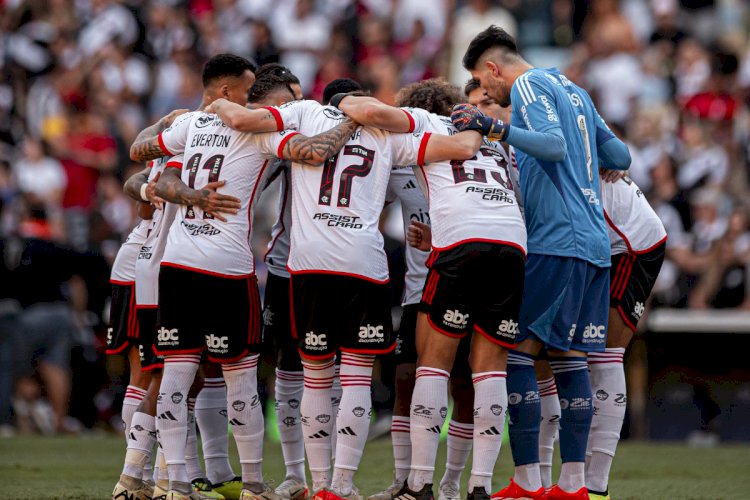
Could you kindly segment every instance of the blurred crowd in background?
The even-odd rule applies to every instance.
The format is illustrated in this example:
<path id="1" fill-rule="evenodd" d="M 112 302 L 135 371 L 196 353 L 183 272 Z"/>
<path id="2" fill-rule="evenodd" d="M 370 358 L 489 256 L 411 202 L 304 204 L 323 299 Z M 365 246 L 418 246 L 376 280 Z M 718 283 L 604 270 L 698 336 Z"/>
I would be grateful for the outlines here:
<path id="1" fill-rule="evenodd" d="M 559 67 L 567 76 L 589 90 L 605 120 L 630 145 L 633 161 L 630 173 L 663 220 L 669 234 L 668 257 L 654 292 L 654 306 L 750 309 L 750 240 L 748 175 L 750 146 L 750 41 L 750 5 L 740 0 L 206 0 L 0 0 L 0 177 L 0 435 L 11 421 L 11 399 L 16 414 L 43 413 L 41 430 L 52 432 L 89 427 L 114 415 L 116 406 L 101 353 L 106 332 L 109 268 L 120 244 L 136 222 L 135 205 L 122 191 L 123 180 L 143 166 L 130 162 L 127 148 L 140 130 L 175 108 L 196 108 L 201 99 L 200 67 L 213 53 L 230 52 L 264 63 L 281 62 L 298 75 L 306 97 L 320 100 L 324 86 L 334 78 L 348 76 L 359 80 L 376 97 L 391 105 L 400 86 L 425 78 L 444 77 L 462 87 L 469 75 L 460 66 L 464 50 L 477 32 L 494 23 L 516 35 L 522 52 L 533 65 Z M 257 246 L 262 249 L 276 211 L 269 195 L 258 214 Z M 39 408 L 32 403 L 46 393 L 52 406 Z M 390 238 L 404 239 L 396 223 Z"/>

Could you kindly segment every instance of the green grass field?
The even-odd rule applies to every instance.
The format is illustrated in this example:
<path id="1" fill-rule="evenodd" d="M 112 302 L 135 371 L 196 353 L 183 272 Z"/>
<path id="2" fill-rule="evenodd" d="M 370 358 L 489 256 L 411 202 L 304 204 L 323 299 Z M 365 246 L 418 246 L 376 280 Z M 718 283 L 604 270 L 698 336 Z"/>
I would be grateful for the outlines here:
<path id="1" fill-rule="evenodd" d="M 124 441 L 115 437 L 64 437 L 58 438 L 18 437 L 0 440 L 0 499 L 108 499 L 119 473 L 124 455 Z M 656 499 L 665 500 L 750 499 L 750 447 L 728 446 L 705 449 L 671 445 L 634 444 L 622 443 L 616 460 L 610 488 L 614 500 Z M 356 483 L 364 494 L 375 492 L 390 483 L 392 467 L 390 439 L 382 439 L 368 443 Z M 264 465 L 266 480 L 282 481 L 283 468 L 278 445 L 267 442 L 265 451 L 266 461 Z M 508 446 L 502 450 L 495 478 L 497 486 L 503 485 L 513 470 Z M 442 444 L 437 474 L 442 474 L 440 463 L 444 463 L 444 444 Z"/>

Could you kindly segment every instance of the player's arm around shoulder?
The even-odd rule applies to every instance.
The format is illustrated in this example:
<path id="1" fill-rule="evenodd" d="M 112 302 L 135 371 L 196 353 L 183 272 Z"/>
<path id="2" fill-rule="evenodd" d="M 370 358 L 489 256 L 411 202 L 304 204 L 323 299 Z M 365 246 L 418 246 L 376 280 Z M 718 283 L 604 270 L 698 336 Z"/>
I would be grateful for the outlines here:
<path id="1" fill-rule="evenodd" d="M 162 143 L 160 134 L 171 126 L 177 117 L 190 111 L 186 109 L 179 109 L 171 112 L 167 115 L 163 117 L 154 124 L 141 131 L 136 138 L 130 148 L 130 158 L 134 161 L 146 161 L 156 159 L 165 156 L 171 156 L 170 152 L 166 151 Z"/>
<path id="2" fill-rule="evenodd" d="M 346 94 L 337 94 L 330 100 L 332 104 L 355 121 L 365 126 L 370 126 L 397 133 L 406 133 L 414 131 L 414 120 L 407 111 L 386 104 L 373 97 L 365 96 L 353 96 Z"/>
<path id="3" fill-rule="evenodd" d="M 274 108 L 270 108 L 249 109 L 225 99 L 221 98 L 214 101 L 203 110 L 210 114 L 217 114 L 224 124 L 233 129 L 243 132 L 273 132 L 282 130 L 281 122 L 277 110 L 274 114 Z"/>
<path id="4" fill-rule="evenodd" d="M 482 144 L 483 137 L 478 131 L 469 130 L 452 135 L 446 135 L 434 133 L 425 133 L 420 144 L 418 162 L 420 166 L 428 163 L 455 160 L 459 161 L 472 159 L 475 156 Z"/>
<path id="5" fill-rule="evenodd" d="M 298 133 L 292 134 L 282 145 L 280 158 L 298 162 L 313 166 L 321 165 L 339 152 L 344 145 L 351 137 L 359 125 L 350 118 L 346 118 L 341 123 L 329 130 L 311 137 Z"/>

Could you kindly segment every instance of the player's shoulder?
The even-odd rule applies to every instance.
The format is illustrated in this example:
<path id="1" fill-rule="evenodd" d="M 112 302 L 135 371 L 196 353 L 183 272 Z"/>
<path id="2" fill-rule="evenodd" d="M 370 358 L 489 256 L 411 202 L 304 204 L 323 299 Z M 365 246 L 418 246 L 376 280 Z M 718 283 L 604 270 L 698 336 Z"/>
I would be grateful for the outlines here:
<path id="1" fill-rule="evenodd" d="M 173 121 L 171 125 L 164 130 L 165 133 L 173 130 L 178 128 L 182 126 L 188 126 L 197 115 L 205 114 L 199 111 L 191 111 L 182 114 L 176 117 Z"/>
<path id="2" fill-rule="evenodd" d="M 410 114 L 417 121 L 415 131 L 418 132 L 436 132 L 444 134 L 451 134 L 457 132 L 449 117 L 436 114 L 421 108 L 405 108 L 400 108 Z"/>

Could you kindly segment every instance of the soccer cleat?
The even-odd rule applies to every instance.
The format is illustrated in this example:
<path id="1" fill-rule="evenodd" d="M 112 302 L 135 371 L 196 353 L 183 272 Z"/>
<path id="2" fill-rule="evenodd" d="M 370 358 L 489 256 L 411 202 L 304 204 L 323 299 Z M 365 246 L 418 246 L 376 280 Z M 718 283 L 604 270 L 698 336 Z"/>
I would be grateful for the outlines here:
<path id="1" fill-rule="evenodd" d="M 166 500 L 211 500 L 214 498 L 207 496 L 202 492 L 195 490 L 188 494 L 182 493 L 174 490 L 170 490 L 166 496 Z"/>
<path id="2" fill-rule="evenodd" d="M 394 500 L 434 500 L 434 496 L 432 490 L 432 484 L 425 484 L 417 493 L 408 487 L 408 481 L 405 481 L 402 487 L 393 497 Z"/>
<path id="3" fill-rule="evenodd" d="M 221 493 L 214 491 L 210 482 L 204 478 L 198 478 L 200 479 L 193 480 L 192 484 L 195 490 L 200 493 L 209 498 L 216 500 L 225 500 L 225 497 Z"/>
<path id="4" fill-rule="evenodd" d="M 167 490 L 159 486 L 158 482 L 154 487 L 152 496 L 152 500 L 166 500 L 166 499 L 168 492 Z"/>
<path id="5" fill-rule="evenodd" d="M 312 500 L 363 500 L 363 498 L 356 487 L 352 486 L 352 490 L 350 494 L 345 496 L 340 496 L 331 490 L 327 488 L 322 489 L 315 493 Z"/>
<path id="6" fill-rule="evenodd" d="M 237 476 L 230 480 L 219 483 L 211 483 L 212 490 L 224 496 L 226 500 L 239 500 L 242 489 L 242 484 L 241 477 Z"/>
<path id="7" fill-rule="evenodd" d="M 291 476 L 287 476 L 283 482 L 275 489 L 275 493 L 280 497 L 287 500 L 303 500 L 309 496 L 309 489 L 307 485 L 304 481 L 296 477 Z"/>
<path id="8" fill-rule="evenodd" d="M 239 497 L 239 500 L 283 500 L 267 483 L 249 483 L 254 485 L 259 486 L 260 492 L 254 492 L 245 485 L 244 484 Z"/>
<path id="9" fill-rule="evenodd" d="M 475 487 L 472 491 L 467 494 L 467 500 L 490 500 L 490 495 L 486 491 L 484 487 Z"/>
<path id="10" fill-rule="evenodd" d="M 501 500 L 524 499 L 528 498 L 533 500 L 546 498 L 545 496 L 545 490 L 543 487 L 533 492 L 522 488 L 511 478 L 508 486 L 491 495 L 491 499 Z"/>
<path id="11" fill-rule="evenodd" d="M 366 500 L 391 500 L 400 490 L 403 486 L 403 483 L 395 481 L 384 490 L 378 493 L 368 496 Z"/>
<path id="12" fill-rule="evenodd" d="M 608 492 L 600 493 L 596 493 L 589 491 L 589 498 L 592 500 L 611 500 L 610 496 Z"/>
<path id="13" fill-rule="evenodd" d="M 135 480 L 131 481 L 123 480 L 121 479 L 116 485 L 112 494 L 112 500 L 152 500 L 153 490 L 150 486 L 143 482 Z"/>
<path id="14" fill-rule="evenodd" d="M 546 500 L 589 500 L 590 498 L 588 491 L 585 487 L 580 488 L 577 492 L 567 492 L 563 490 L 557 485 L 553 485 L 551 489 L 548 490 L 543 498 Z"/>
<path id="15" fill-rule="evenodd" d="M 454 483 L 447 482 L 445 483 L 441 483 L 439 488 L 438 495 L 438 500 L 461 500 L 461 496 L 460 489 L 459 485 Z"/>

